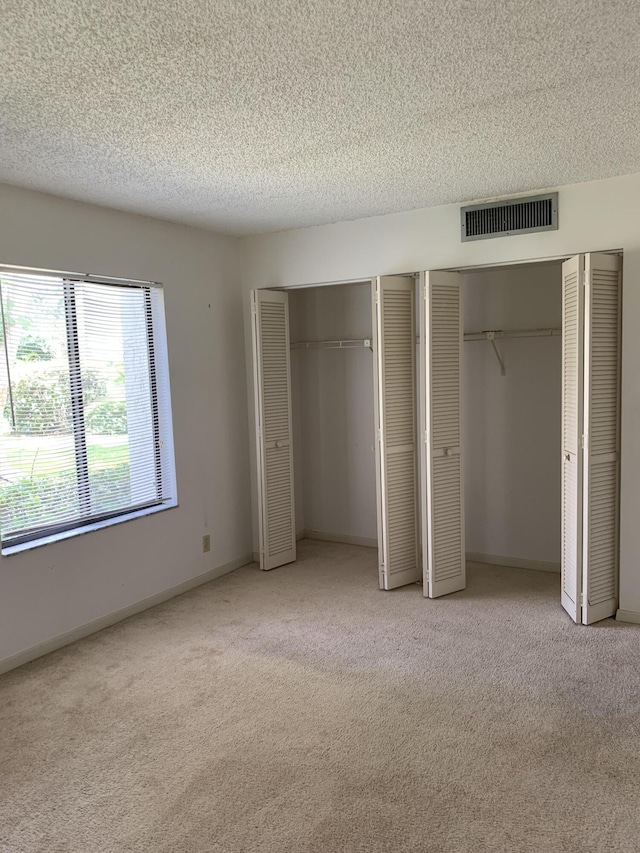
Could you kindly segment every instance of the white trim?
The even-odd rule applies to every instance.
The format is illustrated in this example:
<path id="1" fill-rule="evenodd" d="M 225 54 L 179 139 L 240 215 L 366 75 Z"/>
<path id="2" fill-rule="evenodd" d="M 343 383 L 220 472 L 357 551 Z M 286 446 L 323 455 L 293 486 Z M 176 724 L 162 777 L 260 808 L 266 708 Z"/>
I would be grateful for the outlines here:
<path id="1" fill-rule="evenodd" d="M 125 286 L 149 286 L 162 287 L 162 283 L 148 280 L 141 280 L 99 275 L 89 273 L 64 271 L 33 267 L 4 264 L 0 265 L 0 273 L 30 275 L 39 275 L 67 279 Z"/>
<path id="2" fill-rule="evenodd" d="M 618 621 L 637 624 L 640 624 L 640 612 L 631 611 L 618 609 L 614 618 Z"/>
<path id="3" fill-rule="evenodd" d="M 258 289 L 268 289 L 278 291 L 287 291 L 297 289 L 307 289 L 334 286 L 351 285 L 364 285 L 369 284 L 373 281 L 375 277 L 364 277 L 364 278 L 330 281 L 314 282 L 288 285 L 277 287 L 271 287 L 267 286 Z"/>
<path id="4" fill-rule="evenodd" d="M 31 647 L 16 654 L 0 660 L 0 674 L 2 674 L 111 626 L 138 613 L 165 602 L 203 584 L 207 583 L 252 562 L 252 555 L 248 554 L 149 597 L 139 601 Z"/>
<path id="5" fill-rule="evenodd" d="M 523 266 L 559 262 L 563 262 L 570 259 L 574 256 L 580 253 L 574 252 L 556 255 L 540 257 L 529 257 L 525 258 L 465 266 L 441 268 L 441 271 L 454 272 L 469 272 L 477 270 L 489 271 L 496 270 L 507 267 Z M 597 254 L 623 255 L 623 248 L 618 249 L 605 249 L 597 250 Z"/>
<path id="6" fill-rule="evenodd" d="M 373 538 L 354 536 L 347 534 L 343 534 L 320 531 L 308 529 L 302 531 L 302 538 L 346 544 L 374 548 L 378 548 L 378 542 L 377 538 Z"/>
<path id="7" fill-rule="evenodd" d="M 162 492 L 170 496 L 170 501 L 176 506 L 178 501 L 173 426 L 173 412 L 170 382 L 170 368 L 164 295 L 164 291 L 160 288 L 151 296 L 151 307 L 153 338 L 153 346 L 155 358 L 156 384 L 158 392 L 157 408 L 161 446 L 160 454 L 161 460 Z"/>
<path id="8" fill-rule="evenodd" d="M 87 524 L 81 524 L 70 529 L 14 545 L 8 545 L 1 550 L 1 557 L 6 558 L 18 553 L 34 549 L 42 546 L 51 544 L 115 525 L 177 507 L 178 503 L 176 498 L 159 505 L 131 512 L 124 511 L 119 515 L 100 521 Z"/>
<path id="9" fill-rule="evenodd" d="M 560 573 L 561 569 L 560 563 L 534 560 L 522 558 L 487 554 L 467 551 L 466 554 L 466 561 L 515 568 L 543 571 L 554 573 Z"/>

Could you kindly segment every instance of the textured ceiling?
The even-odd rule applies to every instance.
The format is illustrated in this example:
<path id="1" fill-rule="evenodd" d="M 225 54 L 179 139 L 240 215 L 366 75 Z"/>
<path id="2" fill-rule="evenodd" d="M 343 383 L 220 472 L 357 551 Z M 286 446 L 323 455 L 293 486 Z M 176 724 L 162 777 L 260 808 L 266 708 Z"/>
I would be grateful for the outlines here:
<path id="1" fill-rule="evenodd" d="M 640 1 L 634 0 L 277 0 L 2 0 L 0 7 L 0 181 L 237 234 L 283 229 L 510 193 L 640 171 Z"/>

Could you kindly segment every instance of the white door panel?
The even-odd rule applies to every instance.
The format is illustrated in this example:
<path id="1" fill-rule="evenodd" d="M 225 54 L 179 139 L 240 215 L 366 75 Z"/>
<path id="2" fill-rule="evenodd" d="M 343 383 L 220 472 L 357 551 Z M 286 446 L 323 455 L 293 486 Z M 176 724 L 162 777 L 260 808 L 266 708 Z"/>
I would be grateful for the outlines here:
<path id="1" fill-rule="evenodd" d="M 618 600 L 619 502 L 620 440 L 619 436 L 620 384 L 621 258 L 614 255 L 586 254 L 569 259 L 563 266 L 563 353 L 562 566 L 562 604 L 574 621 L 589 624 L 615 614 Z"/>
<path id="2" fill-rule="evenodd" d="M 421 367 L 423 402 L 421 420 L 423 425 L 422 512 L 424 594 L 433 599 L 465 588 L 466 578 L 464 531 L 464 500 L 462 458 L 461 383 L 463 329 L 462 324 L 461 274 L 434 271 L 425 273 L 423 283 L 423 305 L 421 321 Z"/>
<path id="3" fill-rule="evenodd" d="M 420 576 L 418 533 L 415 341 L 415 307 L 413 278 L 399 276 L 378 277 L 373 283 L 373 330 L 375 403 L 376 413 L 376 458 L 378 525 L 378 547 L 380 588 L 387 590 L 418 581 Z"/>
<path id="4" fill-rule="evenodd" d="M 260 533 L 260 564 L 262 569 L 271 569 L 296 560 L 295 510 L 293 478 L 293 462 L 288 299 L 286 293 L 266 290 L 254 290 L 252 294 L 252 315 L 256 428 Z"/>
<path id="5" fill-rule="evenodd" d="M 585 374 L 584 417 L 585 445 L 584 455 L 583 584 L 583 599 L 582 622 L 588 624 L 615 614 L 618 604 L 619 471 L 620 467 L 619 451 L 621 283 L 621 258 L 615 255 L 587 254 L 585 258 L 585 344 L 584 367 Z"/>
<path id="6" fill-rule="evenodd" d="M 563 328 L 562 357 L 562 518 L 561 593 L 562 605 L 574 621 L 581 622 L 582 568 L 582 477 L 583 394 L 584 306 L 584 256 L 576 256 L 563 263 L 562 278 L 562 324 Z"/>

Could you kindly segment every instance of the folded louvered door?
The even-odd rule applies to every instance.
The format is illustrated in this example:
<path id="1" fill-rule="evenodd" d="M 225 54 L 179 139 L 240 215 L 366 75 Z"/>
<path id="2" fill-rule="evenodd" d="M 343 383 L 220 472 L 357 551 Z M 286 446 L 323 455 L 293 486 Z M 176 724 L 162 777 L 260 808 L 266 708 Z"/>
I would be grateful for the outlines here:
<path id="1" fill-rule="evenodd" d="M 416 331 L 415 322 L 414 280 L 396 275 L 376 278 L 373 283 L 373 320 L 374 378 L 377 440 L 376 445 L 377 500 L 378 510 L 378 552 L 380 588 L 388 590 L 417 581 L 421 578 L 418 535 L 415 342 Z"/>
<path id="2" fill-rule="evenodd" d="M 580 255 L 570 259 L 563 264 L 562 275 L 562 324 L 563 328 L 562 349 L 562 462 L 561 475 L 562 513 L 561 536 L 562 541 L 561 564 L 561 597 L 562 605 L 574 621 L 581 622 L 582 574 L 582 500 L 583 460 L 582 455 L 584 378 L 583 361 L 584 339 L 584 256 Z"/>
<path id="3" fill-rule="evenodd" d="M 584 425 L 583 520 L 583 543 L 582 547 L 583 581 L 582 623 L 589 624 L 616 614 L 618 602 L 619 458 L 621 279 L 621 258 L 615 255 L 587 254 L 584 259 L 585 269 Z"/>
<path id="4" fill-rule="evenodd" d="M 294 489 L 288 306 L 288 296 L 281 291 L 256 290 L 251 293 L 253 339 L 259 515 L 260 563 L 261 569 L 272 569 L 295 560 L 296 551 Z"/>
<path id="5" fill-rule="evenodd" d="M 432 599 L 466 588 L 464 528 L 464 502 L 462 462 L 461 381 L 463 331 L 462 319 L 461 276 L 457 273 L 433 271 L 425 274 L 423 284 L 423 316 L 421 322 L 421 374 L 424 384 L 422 396 L 424 409 L 422 414 L 425 467 L 422 472 L 423 554 L 424 594 Z"/>

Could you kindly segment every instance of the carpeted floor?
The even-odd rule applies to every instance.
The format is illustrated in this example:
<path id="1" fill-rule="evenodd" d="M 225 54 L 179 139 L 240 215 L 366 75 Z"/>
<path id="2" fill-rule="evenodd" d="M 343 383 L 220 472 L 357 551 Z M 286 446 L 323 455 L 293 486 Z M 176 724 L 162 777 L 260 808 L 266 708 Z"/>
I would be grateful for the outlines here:
<path id="1" fill-rule="evenodd" d="M 249 566 L 0 678 L 0 853 L 173 853 L 328 852 L 335 851 L 443 853 L 639 851 L 640 844 L 640 627 L 607 621 L 589 629 L 572 625 L 559 606 L 559 576 L 504 568 L 470 567 L 468 591 L 435 601 L 424 601 L 419 585 L 384 594 L 377 589 L 376 555 L 371 549 L 304 540 L 297 563 L 266 574 Z"/>

